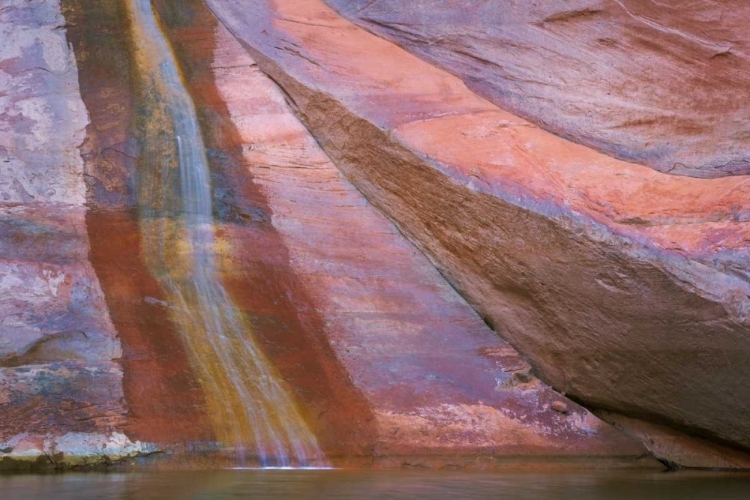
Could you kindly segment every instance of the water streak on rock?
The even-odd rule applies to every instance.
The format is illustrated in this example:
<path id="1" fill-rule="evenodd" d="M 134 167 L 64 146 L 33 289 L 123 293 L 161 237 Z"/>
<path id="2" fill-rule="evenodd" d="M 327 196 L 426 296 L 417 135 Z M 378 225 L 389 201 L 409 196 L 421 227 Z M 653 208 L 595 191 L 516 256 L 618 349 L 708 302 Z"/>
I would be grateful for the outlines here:
<path id="1" fill-rule="evenodd" d="M 175 58 L 158 22 L 149 0 L 129 0 L 129 9 L 136 52 L 135 58 L 141 74 L 142 123 L 140 127 L 143 156 L 139 182 L 139 200 L 144 251 L 150 269 L 165 289 L 170 299 L 170 305 L 204 389 L 215 431 L 223 446 L 234 449 L 241 463 L 256 458 L 263 467 L 296 467 L 325 466 L 325 460 L 315 438 L 296 409 L 288 389 L 258 346 L 251 329 L 220 282 L 215 252 L 217 244 L 213 226 L 209 167 L 193 101 L 185 87 Z"/>

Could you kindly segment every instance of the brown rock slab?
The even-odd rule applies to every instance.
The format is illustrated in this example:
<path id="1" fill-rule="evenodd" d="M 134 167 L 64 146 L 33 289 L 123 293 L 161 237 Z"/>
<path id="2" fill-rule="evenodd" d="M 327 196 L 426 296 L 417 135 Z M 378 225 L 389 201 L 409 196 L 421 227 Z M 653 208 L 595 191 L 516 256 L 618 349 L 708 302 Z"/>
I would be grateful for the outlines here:
<path id="1" fill-rule="evenodd" d="M 418 245 L 490 324 L 529 358 L 540 379 L 590 405 L 653 420 L 750 448 L 750 424 L 745 417 L 750 375 L 747 344 L 750 289 L 747 279 L 748 224 L 750 180 L 745 176 L 699 179 L 663 174 L 645 166 L 624 162 L 555 136 L 471 93 L 460 80 L 347 22 L 319 0 L 209 0 L 209 7 L 245 45 L 263 70 L 279 83 L 316 139 L 347 177 Z"/>
<path id="2" fill-rule="evenodd" d="M 711 441 L 686 435 L 664 426 L 634 419 L 608 412 L 597 412 L 599 416 L 627 434 L 639 440 L 661 461 L 665 462 L 669 467 L 677 469 L 682 468 L 712 470 L 728 470 L 745 471 L 750 470 L 750 455 L 745 451 L 715 443 Z"/>

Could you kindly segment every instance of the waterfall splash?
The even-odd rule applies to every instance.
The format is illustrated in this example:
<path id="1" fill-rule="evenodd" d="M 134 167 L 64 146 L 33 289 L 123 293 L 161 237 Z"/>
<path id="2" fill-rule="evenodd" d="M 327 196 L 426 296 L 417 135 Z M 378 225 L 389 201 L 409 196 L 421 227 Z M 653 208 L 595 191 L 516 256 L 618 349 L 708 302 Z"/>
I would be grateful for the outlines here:
<path id="1" fill-rule="evenodd" d="M 219 280 L 215 250 L 216 244 L 213 225 L 209 167 L 193 101 L 184 84 L 174 55 L 160 27 L 149 0 L 129 0 L 128 5 L 136 48 L 135 59 L 142 76 L 142 99 L 145 104 L 142 128 L 142 146 L 147 165 L 142 170 L 139 181 L 139 201 L 144 252 L 150 269 L 167 293 L 173 314 L 204 390 L 214 429 L 223 447 L 234 449 L 241 466 L 249 460 L 257 460 L 261 466 L 274 468 L 325 466 L 326 462 L 315 438 L 296 409 L 287 388 L 270 362 L 259 349 L 250 328 Z"/>

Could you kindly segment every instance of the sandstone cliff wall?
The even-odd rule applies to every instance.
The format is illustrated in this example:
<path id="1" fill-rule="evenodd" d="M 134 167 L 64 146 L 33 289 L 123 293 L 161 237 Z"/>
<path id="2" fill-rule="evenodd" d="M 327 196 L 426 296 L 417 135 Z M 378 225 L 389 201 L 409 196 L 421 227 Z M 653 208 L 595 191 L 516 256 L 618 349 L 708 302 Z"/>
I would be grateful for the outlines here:
<path id="1" fill-rule="evenodd" d="M 101 288 L 89 259 L 89 244 L 85 222 L 86 183 L 79 148 L 84 140 L 88 117 L 79 92 L 76 61 L 68 43 L 59 1 L 9 1 L 0 7 L 0 148 L 0 340 L 0 468 L 13 461 L 54 466 L 62 454 L 74 456 L 77 462 L 100 461 L 103 455 L 115 457 L 144 451 L 140 443 L 133 443 L 121 432 L 126 408 L 122 395 L 121 347 L 107 310 Z"/>
<path id="2" fill-rule="evenodd" d="M 352 182 L 420 247 L 498 333 L 525 354 L 544 381 L 589 405 L 661 423 L 743 447 L 750 447 L 750 428 L 746 427 L 747 356 L 749 288 L 746 267 L 748 251 L 748 178 L 695 179 L 659 173 L 648 167 L 620 161 L 553 135 L 471 93 L 462 81 L 359 29 L 317 0 L 257 0 L 248 9 L 231 0 L 210 0 L 209 5 L 250 50 L 263 69 L 282 86 L 321 145 Z"/>
<path id="3" fill-rule="evenodd" d="M 750 63 L 750 42 L 744 21 L 750 13 L 750 6 L 743 0 L 697 2 L 633 0 L 588 0 L 535 2 L 462 0 L 458 1 L 405 2 L 398 0 L 327 0 L 329 4 L 356 23 L 460 77 L 474 92 L 554 133 L 601 150 L 616 157 L 638 162 L 671 174 L 705 178 L 750 174 L 750 139 L 747 113 L 746 84 Z"/>

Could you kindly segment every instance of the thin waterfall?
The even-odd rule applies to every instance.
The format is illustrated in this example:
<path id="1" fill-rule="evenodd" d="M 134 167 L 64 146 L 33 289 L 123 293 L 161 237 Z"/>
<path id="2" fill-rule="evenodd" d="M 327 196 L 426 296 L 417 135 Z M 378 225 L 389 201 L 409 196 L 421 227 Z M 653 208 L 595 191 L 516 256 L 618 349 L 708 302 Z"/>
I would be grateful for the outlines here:
<path id="1" fill-rule="evenodd" d="M 297 410 L 286 386 L 272 365 L 258 347 L 252 331 L 219 280 L 212 213 L 210 173 L 194 104 L 184 84 L 174 55 L 160 27 L 149 0 L 128 0 L 135 46 L 135 60 L 142 75 L 147 114 L 143 143 L 146 163 L 139 190 L 144 253 L 151 271 L 166 291 L 171 306 L 172 316 L 179 327 L 190 357 L 203 387 L 215 432 L 224 447 L 233 449 L 242 466 L 247 460 L 257 459 L 262 467 L 292 467 L 325 466 L 325 459 L 315 439 Z"/>

